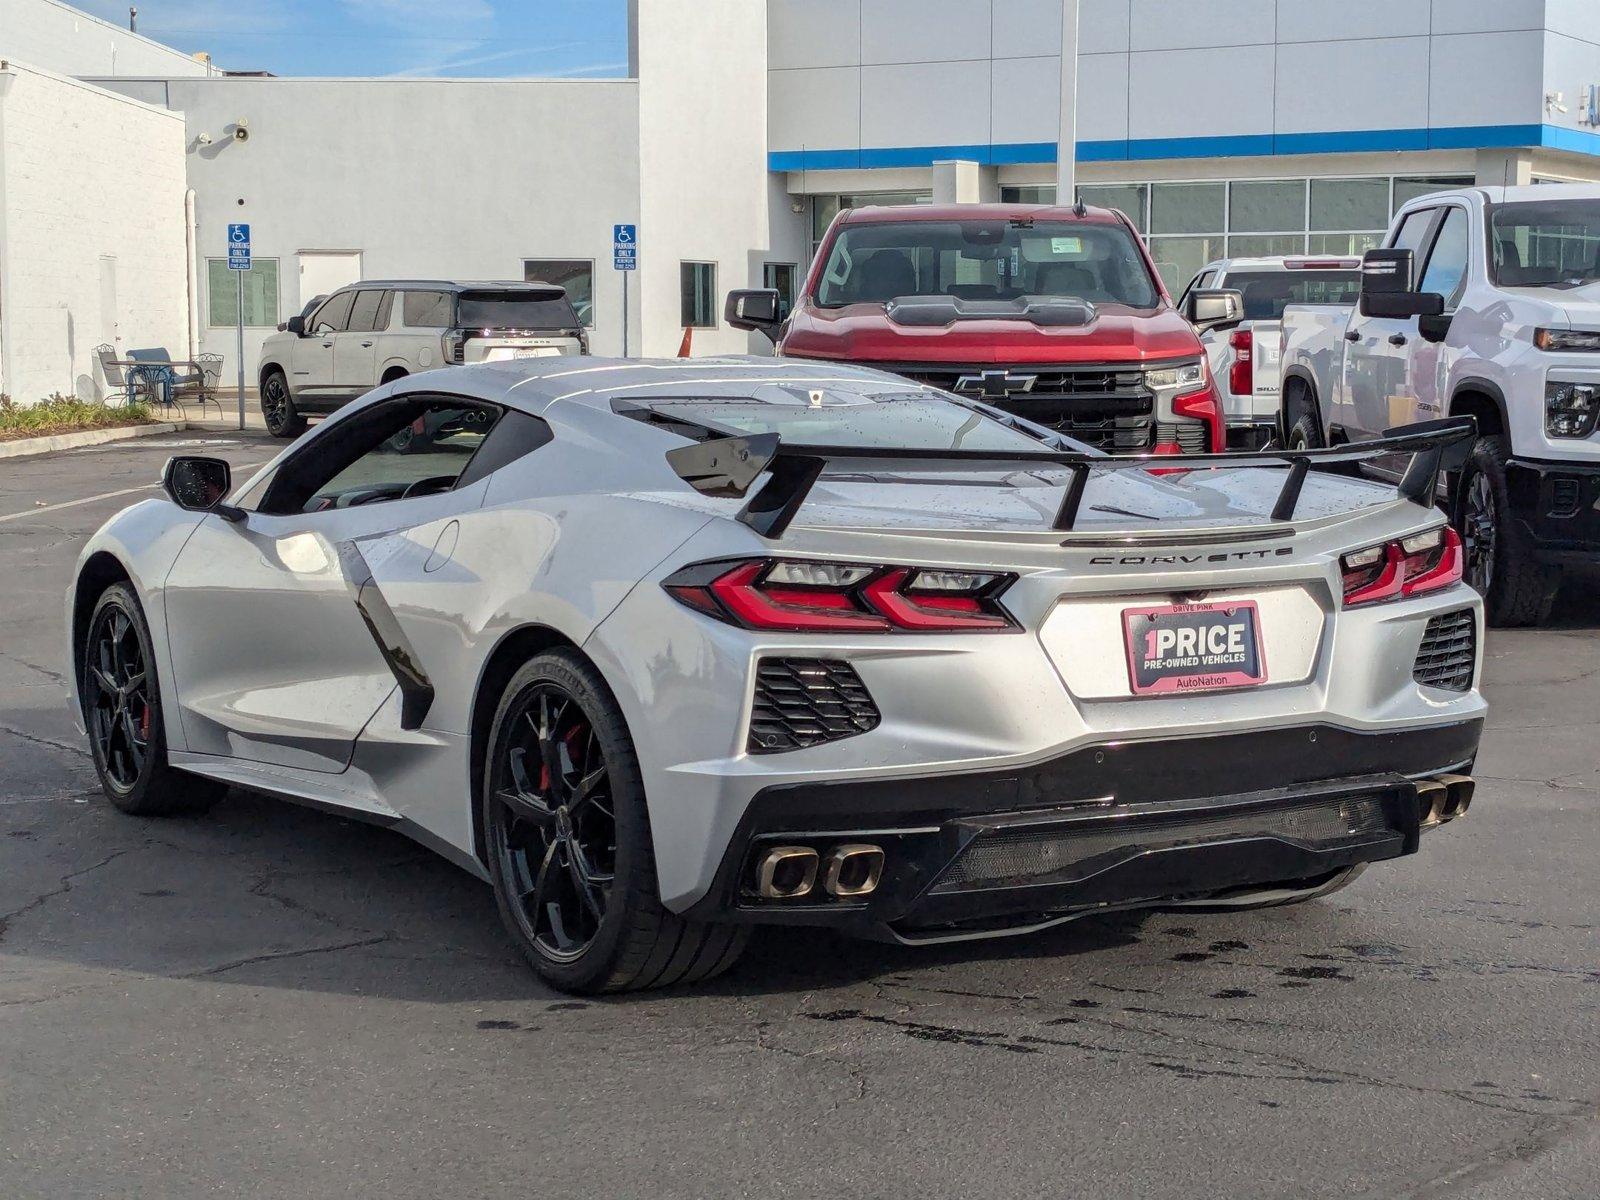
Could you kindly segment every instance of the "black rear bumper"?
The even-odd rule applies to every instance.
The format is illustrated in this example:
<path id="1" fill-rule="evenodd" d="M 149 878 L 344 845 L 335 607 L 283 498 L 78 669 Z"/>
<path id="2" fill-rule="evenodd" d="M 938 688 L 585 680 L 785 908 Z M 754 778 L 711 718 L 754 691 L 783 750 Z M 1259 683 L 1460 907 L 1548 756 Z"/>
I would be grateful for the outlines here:
<path id="1" fill-rule="evenodd" d="M 784 785 L 757 794 L 729 846 L 711 893 L 690 911 L 700 918 L 834 926 L 864 936 L 912 938 L 995 932 L 1074 912 L 1205 899 L 1253 887 L 1314 884 L 1345 868 L 1410 854 L 1418 847 L 1419 815 L 1414 779 L 1464 769 L 1476 755 L 1482 722 L 1477 720 L 1417 730 L 1363 734 L 1326 725 L 1212 737 L 1135 741 L 1092 746 L 1022 770 L 947 774 L 923 778 Z M 822 855 L 842 843 L 870 843 L 884 850 L 883 880 L 866 899 L 833 899 L 819 887 L 806 897 L 770 901 L 755 894 L 755 863 L 773 846 L 812 846 Z"/>
<path id="2" fill-rule="evenodd" d="M 1507 474 L 1510 507 L 1539 560 L 1554 565 L 1600 562 L 1600 464 L 1514 459 L 1508 463 Z"/>

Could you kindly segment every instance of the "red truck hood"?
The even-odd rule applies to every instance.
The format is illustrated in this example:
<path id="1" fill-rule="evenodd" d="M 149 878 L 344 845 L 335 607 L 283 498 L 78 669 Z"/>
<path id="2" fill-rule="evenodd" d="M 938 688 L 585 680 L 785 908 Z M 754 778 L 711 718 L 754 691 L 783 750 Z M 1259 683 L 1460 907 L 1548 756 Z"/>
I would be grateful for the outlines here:
<path id="1" fill-rule="evenodd" d="M 1089 325 L 1046 329 L 1021 320 L 961 321 L 943 327 L 917 328 L 898 325 L 888 319 L 882 304 L 860 304 L 825 310 L 807 304 L 796 311 L 778 349 L 784 355 L 868 364 L 875 362 L 960 363 L 1139 363 L 1201 356 L 1204 351 L 1191 325 L 1170 306 L 1152 312 L 1108 304 L 1097 306 L 1096 317 Z"/>

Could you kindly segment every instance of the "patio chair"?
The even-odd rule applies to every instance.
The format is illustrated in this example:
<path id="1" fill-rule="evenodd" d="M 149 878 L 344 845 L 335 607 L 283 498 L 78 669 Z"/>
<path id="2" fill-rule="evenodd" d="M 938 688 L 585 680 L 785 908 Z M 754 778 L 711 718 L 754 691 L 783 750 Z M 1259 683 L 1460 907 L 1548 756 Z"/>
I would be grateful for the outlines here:
<path id="1" fill-rule="evenodd" d="M 204 413 L 204 407 L 208 402 L 218 408 L 219 416 L 224 415 L 220 402 L 213 393 L 220 376 L 222 358 L 220 354 L 199 355 L 195 361 L 174 360 L 164 347 L 129 351 L 129 357 L 139 364 L 129 369 L 130 374 L 147 379 L 156 387 L 158 402 L 167 407 L 179 404 L 179 394 L 195 396 Z"/>
<path id="2" fill-rule="evenodd" d="M 96 347 L 94 352 L 108 388 L 107 403 L 116 393 L 122 395 L 124 405 L 132 404 L 137 396 L 142 393 L 155 401 L 158 389 L 140 372 L 130 376 L 123 364 L 117 357 L 115 347 L 110 344 L 103 344 Z"/>

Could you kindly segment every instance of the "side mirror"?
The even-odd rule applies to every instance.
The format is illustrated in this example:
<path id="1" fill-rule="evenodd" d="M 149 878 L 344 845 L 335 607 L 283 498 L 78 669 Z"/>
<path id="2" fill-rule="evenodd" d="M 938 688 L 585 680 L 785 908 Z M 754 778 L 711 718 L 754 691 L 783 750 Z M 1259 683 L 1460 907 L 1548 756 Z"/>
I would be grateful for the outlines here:
<path id="1" fill-rule="evenodd" d="M 279 328 L 298 336 L 305 336 L 305 321 L 303 315 L 297 314 L 288 318 Z"/>
<path id="2" fill-rule="evenodd" d="M 734 328 L 762 333 L 776 344 L 781 323 L 780 310 L 780 295 L 776 289 L 746 289 L 730 291 L 726 298 L 724 316 L 727 323 Z"/>
<path id="3" fill-rule="evenodd" d="M 1182 315 L 1201 331 L 1241 322 L 1244 317 L 1243 293 L 1236 289 L 1196 289 L 1189 292 L 1183 302 Z"/>
<path id="4" fill-rule="evenodd" d="M 1361 316 L 1398 319 L 1437 316 L 1444 312 L 1444 297 L 1436 293 L 1420 293 L 1415 290 L 1415 271 L 1414 252 L 1408 248 L 1369 249 L 1362 258 L 1361 287 L 1358 305 Z"/>
<path id="5" fill-rule="evenodd" d="M 230 522 L 244 519 L 244 510 L 223 503 L 231 488 L 231 466 L 224 459 L 201 456 L 176 456 L 168 460 L 162 476 L 162 487 L 167 496 L 181 509 L 196 512 L 214 512 Z"/>

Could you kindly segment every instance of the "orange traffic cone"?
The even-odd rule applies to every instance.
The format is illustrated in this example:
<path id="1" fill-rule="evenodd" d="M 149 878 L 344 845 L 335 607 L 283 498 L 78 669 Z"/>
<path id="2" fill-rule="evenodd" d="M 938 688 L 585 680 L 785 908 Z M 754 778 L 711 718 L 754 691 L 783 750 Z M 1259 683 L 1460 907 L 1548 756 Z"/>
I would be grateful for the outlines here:
<path id="1" fill-rule="evenodd" d="M 685 327 L 682 339 L 677 355 L 680 358 L 687 358 L 692 357 L 692 343 L 693 327 Z"/>

